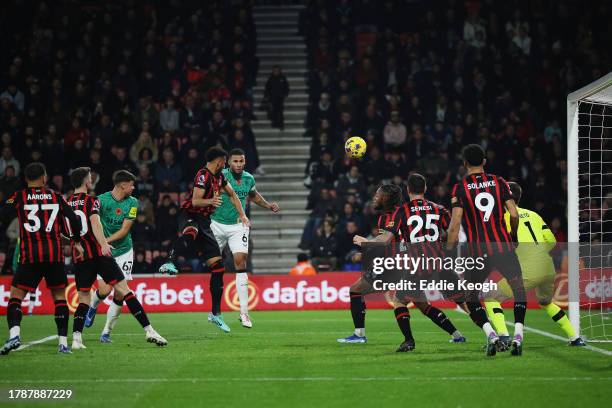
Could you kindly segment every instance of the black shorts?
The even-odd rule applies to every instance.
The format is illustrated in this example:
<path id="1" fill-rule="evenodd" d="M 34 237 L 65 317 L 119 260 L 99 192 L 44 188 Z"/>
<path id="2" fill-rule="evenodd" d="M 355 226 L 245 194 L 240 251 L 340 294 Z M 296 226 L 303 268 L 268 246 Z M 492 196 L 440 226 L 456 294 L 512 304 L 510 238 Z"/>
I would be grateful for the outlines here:
<path id="1" fill-rule="evenodd" d="M 189 227 L 194 228 L 197 232 L 195 239 L 195 246 L 193 250 L 196 254 L 201 254 L 202 258 L 206 260 L 216 257 L 221 257 L 221 252 L 216 239 L 211 229 L 211 221 L 209 217 L 204 217 L 196 214 L 184 213 L 185 219 L 182 225 L 181 231 L 185 232 L 185 229 Z"/>
<path id="2" fill-rule="evenodd" d="M 85 292 L 90 290 L 98 274 L 108 285 L 113 285 L 125 279 L 124 275 L 119 267 L 113 258 L 104 256 L 100 256 L 95 258 L 83 261 L 75 264 L 75 278 L 76 286 L 79 291 Z"/>
<path id="3" fill-rule="evenodd" d="M 44 263 L 37 263 L 19 264 L 12 281 L 12 286 L 31 292 L 34 292 L 43 278 L 45 279 L 46 285 L 49 289 L 62 289 L 66 287 L 68 283 L 66 272 L 62 263 L 54 263 L 46 262 Z"/>
<path id="4" fill-rule="evenodd" d="M 509 283 L 513 290 L 515 300 L 525 301 L 525 295 L 521 267 L 517 255 L 513 250 L 508 252 L 488 254 L 484 262 L 484 267 L 482 270 L 474 269 L 466 271 L 465 276 L 466 281 L 472 283 L 481 283 L 485 281 L 493 271 L 499 272 Z M 471 291 L 471 296 L 473 300 L 477 294 L 478 291 Z"/>

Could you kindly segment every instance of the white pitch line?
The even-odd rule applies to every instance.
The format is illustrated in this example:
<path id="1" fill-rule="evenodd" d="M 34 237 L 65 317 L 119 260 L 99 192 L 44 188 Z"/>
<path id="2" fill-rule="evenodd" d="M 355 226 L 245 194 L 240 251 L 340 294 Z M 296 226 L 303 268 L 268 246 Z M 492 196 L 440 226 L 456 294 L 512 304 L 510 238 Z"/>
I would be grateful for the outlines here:
<path id="1" fill-rule="evenodd" d="M 53 335 L 37 340 L 33 341 L 23 344 L 18 348 L 14 351 L 20 351 L 25 349 L 31 346 L 44 343 L 58 338 L 58 336 L 57 335 Z"/>
<path id="2" fill-rule="evenodd" d="M 467 376 L 445 377 L 433 377 L 411 376 L 400 377 L 395 377 L 258 377 L 249 377 L 247 381 L 254 382 L 344 382 L 413 381 L 428 382 L 451 381 L 465 382 L 466 381 L 483 381 L 490 382 L 491 376 Z M 228 382 L 244 382 L 246 377 L 236 377 L 226 378 L 212 377 L 208 378 L 204 377 L 189 377 L 185 378 L 116 378 L 104 379 L 100 378 L 92 379 L 81 379 L 35 380 L 0 380 L 0 384 L 48 384 L 52 383 L 56 384 L 71 383 L 183 383 Z M 565 381 L 574 382 L 589 381 L 587 382 L 597 381 L 612 382 L 612 377 L 531 377 L 520 376 L 516 377 L 496 377 L 496 380 L 505 381 L 530 381 L 552 382 Z"/>
<path id="3" fill-rule="evenodd" d="M 524 331 L 532 332 L 543 336 L 562 341 L 566 343 L 569 342 L 567 338 L 557 335 L 541 330 L 526 326 L 524 326 Z M 592 346 L 588 344 L 583 347 L 576 347 L 579 348 L 583 348 L 591 351 L 596 352 L 603 354 L 607 356 L 612 356 L 612 351 Z M 454 311 L 467 315 L 465 311 L 457 307 Z M 514 323 L 510 322 L 506 322 L 507 325 L 514 327 Z"/>

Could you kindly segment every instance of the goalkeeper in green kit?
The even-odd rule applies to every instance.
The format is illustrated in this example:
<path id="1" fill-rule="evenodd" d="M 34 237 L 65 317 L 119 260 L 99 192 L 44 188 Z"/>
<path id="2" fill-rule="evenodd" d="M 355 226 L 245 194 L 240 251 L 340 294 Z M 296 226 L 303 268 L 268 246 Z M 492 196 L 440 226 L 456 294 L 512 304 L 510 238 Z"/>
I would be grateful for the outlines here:
<path id="1" fill-rule="evenodd" d="M 221 251 L 228 245 L 233 257 L 236 275 L 236 288 L 240 305 L 240 321 L 244 327 L 251 328 L 252 324 L 248 312 L 248 289 L 247 260 L 249 245 L 249 227 L 243 224 L 236 209 L 225 192 L 222 192 L 222 203 L 211 216 L 211 228 Z M 246 209 L 246 200 L 247 196 L 254 203 L 275 213 L 279 211 L 278 203 L 268 203 L 256 189 L 254 176 L 245 170 L 245 152 L 241 149 L 234 149 L 229 152 L 229 168 L 223 169 L 222 172 L 226 179 L 231 185 L 240 200 L 243 210 Z"/>

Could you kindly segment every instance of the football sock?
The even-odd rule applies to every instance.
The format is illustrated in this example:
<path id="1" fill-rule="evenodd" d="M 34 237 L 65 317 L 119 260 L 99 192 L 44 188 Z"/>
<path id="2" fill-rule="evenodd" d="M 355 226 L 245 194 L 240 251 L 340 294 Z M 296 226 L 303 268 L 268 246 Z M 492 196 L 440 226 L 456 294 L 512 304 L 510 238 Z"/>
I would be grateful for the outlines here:
<path id="1" fill-rule="evenodd" d="M 449 334 L 452 335 L 457 329 L 444 313 L 440 310 L 430 305 L 428 305 L 424 313 L 430 320 Z"/>
<path id="2" fill-rule="evenodd" d="M 452 333 L 452 337 L 456 339 L 463 337 L 462 333 L 460 331 L 456 330 L 456 331 Z"/>
<path id="3" fill-rule="evenodd" d="M 485 307 L 490 320 L 498 334 L 502 336 L 507 336 L 509 332 L 508 331 L 505 321 L 504 312 L 500 302 L 496 301 L 485 301 Z"/>
<path id="4" fill-rule="evenodd" d="M 33 310 L 35 306 L 36 300 L 36 293 L 34 292 L 30 292 L 29 296 L 28 313 L 30 316 L 33 312 Z"/>
<path id="5" fill-rule="evenodd" d="M 100 295 L 99 290 L 96 290 L 91 298 L 90 307 L 93 309 L 97 309 L 98 306 L 100 302 L 104 300 L 106 297 L 105 295 L 104 297 Z"/>
<path id="6" fill-rule="evenodd" d="M 69 321 L 69 311 L 66 300 L 55 300 L 55 320 L 57 328 L 59 339 L 60 337 L 60 344 L 67 345 L 67 336 Z M 63 344 L 62 340 L 66 340 Z"/>
<path id="7" fill-rule="evenodd" d="M 399 307 L 393 310 L 399 327 L 406 340 L 414 340 L 412 334 L 410 324 L 410 314 L 408 309 L 404 306 L 405 307 Z"/>
<path id="8" fill-rule="evenodd" d="M 557 323 L 568 337 L 570 341 L 576 340 L 578 337 L 575 333 L 574 329 L 569 320 L 566 314 L 560 307 L 553 303 L 546 305 L 540 305 L 541 308 L 545 310 L 548 315 Z"/>
<path id="9" fill-rule="evenodd" d="M 123 301 L 118 301 L 117 299 L 113 299 L 113 301 L 110 305 L 107 311 L 107 317 L 105 325 L 102 334 L 107 334 L 111 332 L 114 328 L 119 316 L 120 316 L 122 307 Z"/>
<path id="10" fill-rule="evenodd" d="M 240 307 L 240 313 L 244 313 L 244 314 L 248 313 L 248 275 L 245 270 L 237 270 L 235 279 L 236 289 L 237 294 L 239 299 Z"/>
<path id="11" fill-rule="evenodd" d="M 524 336 L 523 332 L 524 326 L 522 323 L 515 323 L 514 332 L 514 336 L 515 338 L 519 337 L 522 339 Z"/>
<path id="12" fill-rule="evenodd" d="M 492 323 L 487 322 L 483 324 L 482 328 L 488 339 L 492 335 L 498 336 L 497 335 L 497 334 L 491 324 Z"/>
<path id="13" fill-rule="evenodd" d="M 211 273 L 210 285 L 209 285 L 211 294 L 212 302 L 212 313 L 216 315 L 220 314 L 220 309 L 221 301 L 223 290 L 223 278 L 225 269 L 221 260 L 214 262 L 210 267 Z"/>
<path id="14" fill-rule="evenodd" d="M 482 328 L 485 323 L 488 323 L 488 321 L 485 309 L 482 306 L 480 302 L 475 302 L 466 302 L 468 308 L 470 317 L 475 324 Z"/>
<path id="15" fill-rule="evenodd" d="M 22 318 L 21 299 L 17 298 L 10 298 L 7 309 L 7 319 L 9 330 L 9 339 L 20 335 L 20 325 Z"/>
<path id="16" fill-rule="evenodd" d="M 366 305 L 362 295 L 358 293 L 350 293 L 350 301 L 351 313 L 354 325 L 355 330 L 355 334 L 359 336 L 365 336 L 365 325 Z"/>
<path id="17" fill-rule="evenodd" d="M 85 316 L 90 306 L 84 303 L 80 303 L 74 313 L 73 326 L 73 332 L 77 332 L 81 333 L 83 331 L 85 319 Z"/>
<path id="18" fill-rule="evenodd" d="M 132 314 L 141 325 L 143 328 L 151 325 L 150 324 L 148 317 L 143 308 L 141 304 L 132 292 L 129 292 L 124 298 L 125 303 Z"/>
<path id="19" fill-rule="evenodd" d="M 514 304 L 514 314 L 515 324 L 524 324 L 526 311 L 526 306 L 527 306 L 526 302 L 519 302 L 515 301 Z"/>
<path id="20" fill-rule="evenodd" d="M 189 248 L 191 248 L 194 241 L 198 232 L 196 228 L 189 227 L 184 230 L 182 235 L 177 239 L 173 243 L 168 255 L 168 261 L 173 262 L 176 260 L 176 257 L 187 252 Z"/>

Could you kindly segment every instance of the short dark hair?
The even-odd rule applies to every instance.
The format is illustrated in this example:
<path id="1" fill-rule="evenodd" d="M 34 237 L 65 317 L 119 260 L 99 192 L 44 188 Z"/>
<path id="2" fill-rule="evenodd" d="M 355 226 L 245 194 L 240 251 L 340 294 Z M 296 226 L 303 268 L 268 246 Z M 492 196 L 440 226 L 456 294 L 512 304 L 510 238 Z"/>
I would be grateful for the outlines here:
<path id="1" fill-rule="evenodd" d="M 392 184 L 384 184 L 379 187 L 383 194 L 387 195 L 387 199 L 384 204 L 386 208 L 392 208 L 401 204 L 402 202 L 402 192 L 400 187 L 396 185 Z"/>
<path id="2" fill-rule="evenodd" d="M 26 166 L 24 171 L 25 177 L 27 181 L 33 181 L 37 180 L 45 175 L 46 175 L 46 168 L 44 164 L 37 162 L 33 162 Z"/>
<path id="3" fill-rule="evenodd" d="M 514 200 L 518 205 L 520 201 L 520 200 L 522 196 L 522 189 L 520 185 L 518 183 L 514 182 L 508 182 L 508 185 L 513 196 Z"/>
<path id="4" fill-rule="evenodd" d="M 407 181 L 409 193 L 414 194 L 424 194 L 426 187 L 426 180 L 424 176 L 418 173 L 414 173 L 409 176 Z"/>
<path id="5" fill-rule="evenodd" d="M 113 175 L 113 183 L 115 186 L 123 182 L 135 182 L 136 180 L 136 176 L 132 174 L 132 173 L 126 170 L 118 170 L 120 171 L 116 171 Z"/>
<path id="6" fill-rule="evenodd" d="M 205 158 L 206 162 L 211 162 L 220 157 L 224 157 L 226 158 L 228 157 L 228 153 L 223 149 L 219 147 L 215 146 L 213 146 L 207 150 L 205 154 Z"/>
<path id="7" fill-rule="evenodd" d="M 303 262 L 308 261 L 309 257 L 308 258 L 308 254 L 304 253 L 299 253 L 297 256 L 297 261 L 299 262 Z"/>
<path id="8" fill-rule="evenodd" d="M 229 151 L 229 157 L 236 155 L 246 155 L 245 151 L 243 149 L 239 148 L 235 148 Z"/>
<path id="9" fill-rule="evenodd" d="M 462 153 L 464 161 L 466 161 L 469 165 L 474 167 L 482 165 L 485 158 L 485 151 L 480 145 L 476 144 L 470 144 L 465 146 Z"/>
<path id="10" fill-rule="evenodd" d="M 70 176 L 72 185 L 75 189 L 80 187 L 83 183 L 86 177 L 90 174 L 92 168 L 88 167 L 80 167 L 73 170 Z"/>

